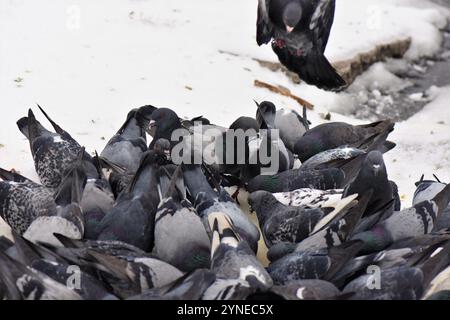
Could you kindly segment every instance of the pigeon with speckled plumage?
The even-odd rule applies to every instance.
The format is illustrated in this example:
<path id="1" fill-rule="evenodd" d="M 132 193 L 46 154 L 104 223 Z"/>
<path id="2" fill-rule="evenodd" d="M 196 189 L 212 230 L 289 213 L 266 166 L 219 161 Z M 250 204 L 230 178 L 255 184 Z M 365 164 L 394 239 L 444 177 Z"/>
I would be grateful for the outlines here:
<path id="1" fill-rule="evenodd" d="M 60 127 L 39 107 L 54 128 L 56 133 L 50 132 L 37 121 L 31 109 L 28 111 L 28 116 L 21 119 L 16 123 L 23 134 L 29 141 L 36 171 L 42 184 L 51 189 L 56 189 L 61 183 L 66 172 L 76 160 L 79 152 L 82 148 L 79 143 L 72 138 L 72 136 Z M 88 178 L 96 178 L 98 174 L 95 166 L 90 155 L 85 152 L 83 158 L 89 163 L 85 170 Z"/>
<path id="2" fill-rule="evenodd" d="M 319 208 L 326 207 L 330 205 L 340 201 L 342 198 L 343 189 L 337 189 L 321 190 L 306 188 L 298 189 L 290 192 L 286 192 L 274 193 L 273 196 L 281 203 L 287 206 L 295 206 L 293 207 L 301 206 L 309 208 Z"/>

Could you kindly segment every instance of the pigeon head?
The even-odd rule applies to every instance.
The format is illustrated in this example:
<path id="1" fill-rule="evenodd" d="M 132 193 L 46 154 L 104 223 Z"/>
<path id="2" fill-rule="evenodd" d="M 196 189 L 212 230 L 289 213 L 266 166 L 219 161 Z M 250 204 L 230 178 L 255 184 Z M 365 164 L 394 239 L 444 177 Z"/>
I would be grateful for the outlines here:
<path id="1" fill-rule="evenodd" d="M 378 151 L 371 151 L 367 156 L 364 162 L 364 168 L 374 176 L 386 176 L 386 170 L 383 158 L 382 153 Z"/>
<path id="2" fill-rule="evenodd" d="M 295 1 L 290 1 L 285 7 L 283 11 L 282 17 L 283 21 L 284 24 L 288 33 L 291 33 L 302 19 L 303 12 L 301 4 Z"/>
<path id="3" fill-rule="evenodd" d="M 160 108 L 152 113 L 149 124 L 148 128 L 149 134 L 153 136 L 155 139 L 164 138 L 170 141 L 173 131 L 177 129 L 181 128 L 181 123 L 179 118 L 177 114 L 172 110 L 168 108 Z"/>
<path id="4" fill-rule="evenodd" d="M 164 138 L 159 138 L 155 143 L 153 147 L 153 150 L 164 154 L 168 160 L 171 158 L 171 146 L 170 141 Z"/>
<path id="5" fill-rule="evenodd" d="M 153 106 L 149 105 L 147 105 L 139 108 L 140 109 L 135 109 L 130 112 L 130 114 L 133 113 L 136 120 L 141 128 L 147 129 L 153 113 L 157 108 Z"/>
<path id="6" fill-rule="evenodd" d="M 274 213 L 274 209 L 278 206 L 283 206 L 270 192 L 264 191 L 257 191 L 249 194 L 248 202 L 252 211 L 257 213 L 258 219 L 260 223 L 264 223 L 267 218 Z"/>
<path id="7" fill-rule="evenodd" d="M 276 112 L 276 107 L 272 102 L 266 101 L 265 101 L 261 103 L 260 104 L 255 101 L 255 102 L 257 106 L 256 118 L 260 128 L 263 129 L 269 129 L 273 127 L 274 125 L 275 118 Z"/>

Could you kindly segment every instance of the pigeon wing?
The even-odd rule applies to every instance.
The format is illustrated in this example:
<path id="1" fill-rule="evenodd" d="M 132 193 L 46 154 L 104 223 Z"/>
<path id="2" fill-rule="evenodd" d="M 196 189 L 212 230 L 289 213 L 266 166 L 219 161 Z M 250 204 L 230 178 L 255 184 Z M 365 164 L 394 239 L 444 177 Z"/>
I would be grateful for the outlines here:
<path id="1" fill-rule="evenodd" d="M 263 44 L 267 44 L 271 40 L 273 32 L 273 25 L 270 20 L 267 9 L 270 0 L 259 0 L 258 5 L 257 29 L 257 42 L 260 47 Z"/>

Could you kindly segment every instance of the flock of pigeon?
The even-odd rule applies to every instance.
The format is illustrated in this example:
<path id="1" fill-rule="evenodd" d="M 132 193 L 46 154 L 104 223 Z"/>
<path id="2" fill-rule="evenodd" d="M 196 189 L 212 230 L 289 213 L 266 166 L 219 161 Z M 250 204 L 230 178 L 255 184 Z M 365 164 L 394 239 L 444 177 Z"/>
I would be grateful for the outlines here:
<path id="1" fill-rule="evenodd" d="M 278 170 L 269 175 L 261 172 L 267 164 L 246 162 L 221 165 L 210 162 L 174 164 L 170 153 L 176 145 L 170 138 L 175 130 L 185 127 L 189 139 L 197 129 L 217 128 L 219 132 L 227 132 L 204 117 L 183 120 L 171 109 L 146 106 L 130 111 L 123 125 L 99 154 L 91 155 L 39 107 L 54 129 L 49 131 L 37 120 L 32 110 L 16 123 L 29 142 L 40 184 L 23 177 L 18 172 L 0 169 L 0 215 L 11 227 L 14 241 L 0 236 L 0 298 L 5 299 L 184 299 L 189 300 L 290 299 L 449 299 L 450 233 L 450 185 L 422 179 L 418 182 L 413 207 L 402 209 L 396 185 L 387 176 L 383 154 L 396 146 L 387 139 L 395 124 L 388 120 L 361 126 L 330 122 L 311 128 L 305 112 L 302 116 L 291 110 L 277 109 L 272 102 L 257 103 L 256 118 L 241 117 L 231 125 L 231 129 L 255 130 L 255 136 L 247 136 L 245 153 L 249 158 L 265 144 L 276 145 L 285 160 Z M 245 212 L 234 198 L 245 189 L 249 192 L 248 201 L 252 213 Z M 270 265 L 266 266 L 256 255 L 265 246 Z M 279 130 L 279 138 L 274 138 L 264 129 Z M 153 137 L 148 147 L 147 132 Z M 253 223 L 252 214 L 257 216 L 257 224 Z M 231 195 L 233 185 L 238 191 Z"/>
<path id="2" fill-rule="evenodd" d="M 0 215 L 11 228 L 13 241 L 0 234 L 0 299 L 87 299 L 110 300 L 122 299 L 145 300 L 171 299 L 198 300 L 282 299 L 293 300 L 330 299 L 450 299 L 450 184 L 419 179 L 412 208 L 402 208 L 396 184 L 388 179 L 383 154 L 393 149 L 396 144 L 387 140 L 395 124 L 389 120 L 358 126 L 337 122 L 330 122 L 311 128 L 304 109 L 303 116 L 265 101 L 257 105 L 255 117 L 239 117 L 228 129 L 212 124 L 207 118 L 181 119 L 172 109 L 144 106 L 130 111 L 123 125 L 109 141 L 101 153 L 90 154 L 68 133 L 39 108 L 55 130 L 49 131 L 37 120 L 32 110 L 16 124 L 28 141 L 40 183 L 31 180 L 14 171 L 0 170 Z M 324 56 L 334 16 L 335 0 L 259 0 L 256 42 L 260 45 L 270 42 L 280 61 L 306 82 L 328 90 L 338 90 L 346 85 Z M 231 130 L 247 132 L 240 144 L 224 139 Z M 192 161 L 179 161 L 173 155 L 181 143 L 183 159 Z M 214 141 L 218 153 L 203 152 Z M 172 139 L 176 132 L 185 132 L 177 139 Z M 147 133 L 153 138 L 148 146 Z M 251 213 L 243 209 L 248 203 Z"/>

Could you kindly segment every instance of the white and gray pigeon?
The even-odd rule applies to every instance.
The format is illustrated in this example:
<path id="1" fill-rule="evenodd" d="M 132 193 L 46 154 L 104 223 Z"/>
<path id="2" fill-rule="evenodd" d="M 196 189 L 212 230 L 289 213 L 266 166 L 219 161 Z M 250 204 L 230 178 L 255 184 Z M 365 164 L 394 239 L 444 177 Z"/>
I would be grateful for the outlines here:
<path id="1" fill-rule="evenodd" d="M 423 201 L 401 211 L 396 211 L 387 219 L 377 224 L 370 230 L 355 235 L 354 239 L 362 240 L 367 244 L 364 248 L 364 252 L 372 252 L 379 251 L 396 242 L 404 239 L 418 237 L 432 232 L 436 221 L 443 213 L 450 201 L 450 183 L 440 192 L 430 200 Z"/>
<path id="2" fill-rule="evenodd" d="M 335 10 L 335 0 L 259 0 L 257 26 L 257 45 L 268 44 L 272 39 L 272 48 L 277 55 L 281 63 L 290 70 L 298 74 L 301 80 L 326 90 L 338 90 L 345 86 L 345 82 L 326 58 L 324 54 L 333 23 Z"/>
<path id="3" fill-rule="evenodd" d="M 190 202 L 186 198 L 186 193 L 181 166 L 177 166 L 174 172 L 164 172 L 167 167 L 162 167 L 159 171 L 159 185 L 162 195 L 162 200 L 159 205 L 155 220 L 155 244 L 154 253 L 162 260 L 167 262 L 185 272 L 189 272 L 199 268 L 206 268 L 210 266 L 210 257 L 211 245 L 209 237 L 202 221 Z"/>
<path id="4" fill-rule="evenodd" d="M 217 278 L 232 279 L 238 279 L 247 281 L 253 288 L 264 291 L 272 287 L 273 283 L 272 279 L 263 266 L 256 257 L 246 241 L 242 241 L 234 229 L 233 223 L 230 217 L 226 213 L 218 212 L 208 215 L 208 222 L 212 232 L 211 269 L 216 273 Z"/>
<path id="5" fill-rule="evenodd" d="M 267 247 L 269 248 L 276 244 L 284 242 L 299 243 L 316 231 L 316 226 L 323 226 L 347 209 L 357 197 L 357 195 L 343 199 L 333 207 L 327 208 L 314 208 L 286 206 L 278 201 L 271 193 L 264 191 L 257 191 L 249 195 L 249 203 L 252 210 L 256 212 L 261 230 Z"/>
<path id="6" fill-rule="evenodd" d="M 445 188 L 446 184 L 441 182 L 437 179 L 436 181 L 424 180 L 422 176 L 422 180 L 416 183 L 417 188 L 414 194 L 413 205 L 417 204 L 423 201 L 431 200 L 434 197 Z M 450 204 L 437 219 L 433 231 L 438 231 L 450 228 Z"/>
<path id="7" fill-rule="evenodd" d="M 17 123 L 18 126 L 23 135 L 29 140 L 30 147 L 34 162 L 36 171 L 42 184 L 48 188 L 55 189 L 59 186 L 66 172 L 78 157 L 78 154 L 82 147 L 78 142 L 73 139 L 71 135 L 64 130 L 58 125 L 39 107 L 42 112 L 55 129 L 56 133 L 50 132 L 37 121 L 31 109 L 28 112 L 28 117 L 21 118 Z M 95 178 L 99 175 L 90 155 L 85 152 L 83 157 L 88 163 L 85 169 L 88 178 Z"/>

